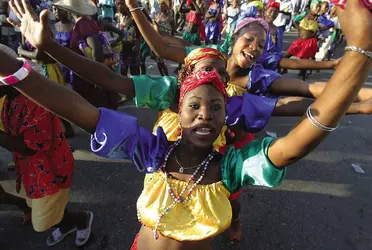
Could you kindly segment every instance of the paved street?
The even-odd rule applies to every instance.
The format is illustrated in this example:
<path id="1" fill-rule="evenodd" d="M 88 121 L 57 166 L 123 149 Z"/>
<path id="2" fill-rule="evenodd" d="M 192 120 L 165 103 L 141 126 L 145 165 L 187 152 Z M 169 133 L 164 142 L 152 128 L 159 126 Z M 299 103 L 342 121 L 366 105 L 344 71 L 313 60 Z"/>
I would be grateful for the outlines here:
<path id="1" fill-rule="evenodd" d="M 239 246 L 231 247 L 227 242 L 225 233 L 214 241 L 214 250 L 235 249 L 269 250 L 274 249 L 296 250 L 315 249 L 365 250 L 372 249 L 372 133 L 372 116 L 347 116 L 342 122 L 339 129 L 332 133 L 324 143 L 308 156 L 288 169 L 287 179 L 276 189 L 250 188 L 241 196 L 243 229 L 243 239 Z M 94 211 L 93 236 L 89 244 L 85 249 L 105 249 L 109 250 L 120 249 L 129 249 L 140 226 L 136 217 L 136 200 L 142 189 L 143 181 L 143 174 L 137 172 L 127 162 L 111 161 L 94 156 L 89 150 L 89 135 L 76 128 L 77 136 L 69 141 L 75 149 L 76 169 L 70 200 L 69 210 L 89 210 Z M 74 242 L 76 236 L 69 236 L 60 244 L 52 248 L 46 246 L 45 241 L 50 232 L 35 233 L 30 226 L 18 226 L 21 213 L 10 206 L 0 205 L 0 250 L 75 249 Z M 0 182 L 7 191 L 15 193 L 15 173 L 7 170 L 7 165 L 11 158 L 11 154 L 0 148 Z M 256 137 L 264 137 L 266 131 L 275 132 L 279 136 L 285 135 L 299 118 L 272 118 L 266 129 Z M 150 129 L 156 118 L 156 113 L 148 109 L 135 109 L 131 101 L 121 107 L 121 111 L 136 115 L 143 126 Z M 328 80 L 333 71 L 324 71 L 320 73 L 313 73 L 308 81 Z M 148 60 L 149 74 L 158 75 L 157 67 L 152 60 Z M 365 170 L 364 174 L 356 173 L 350 164 L 359 164 Z M 286 48 L 295 37 L 294 34 L 286 34 Z M 172 72 L 176 64 L 168 62 L 169 71 Z M 291 72 L 285 77 L 297 77 L 297 72 Z M 372 86 L 372 73 L 369 80 L 366 86 Z"/>

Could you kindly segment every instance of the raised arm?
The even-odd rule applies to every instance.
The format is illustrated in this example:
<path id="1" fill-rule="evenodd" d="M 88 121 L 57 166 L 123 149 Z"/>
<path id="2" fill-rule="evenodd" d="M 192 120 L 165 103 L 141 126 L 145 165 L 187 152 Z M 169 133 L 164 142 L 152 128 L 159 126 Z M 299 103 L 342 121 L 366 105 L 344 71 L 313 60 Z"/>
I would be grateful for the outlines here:
<path id="1" fill-rule="evenodd" d="M 311 108 L 311 112 L 313 119 L 305 117 L 294 127 L 288 135 L 273 142 L 268 149 L 268 156 L 271 161 L 276 167 L 281 168 L 295 162 L 305 156 L 315 148 L 321 141 L 325 139 L 329 132 L 325 131 L 325 127 L 332 128 L 336 127 L 357 95 L 361 87 L 367 79 L 369 70 L 372 62 L 371 58 L 358 52 L 346 52 L 338 67 L 320 96 L 314 103 Z M 337 9 L 343 31 L 347 39 L 348 45 L 356 46 L 364 49 L 370 51 L 372 50 L 372 34 L 370 31 L 372 28 L 372 14 L 365 8 L 360 5 L 358 0 L 348 0 L 348 5 L 344 10 L 340 8 Z"/>
<path id="2" fill-rule="evenodd" d="M 16 10 L 19 9 L 15 6 L 14 1 L 10 1 L 10 6 L 14 9 L 22 23 L 16 23 L 8 18 L 8 20 L 11 24 L 21 29 L 21 31 L 31 44 L 38 49 L 43 51 L 58 62 L 64 65 L 83 78 L 91 83 L 106 89 L 112 90 L 130 97 L 134 97 L 134 87 L 130 78 L 124 77 L 112 71 L 104 65 L 79 55 L 71 50 L 60 45 L 56 41 L 52 39 L 51 35 L 50 27 L 48 24 L 48 15 L 47 11 L 43 11 L 40 15 L 40 21 L 36 14 L 26 1 L 22 2 L 17 0 L 18 6 L 22 6 L 26 13 L 22 14 Z"/>
<path id="3" fill-rule="evenodd" d="M 65 119 L 70 121 L 90 133 L 94 132 L 100 114 L 99 110 L 90 104 L 82 97 L 74 91 L 61 85 L 54 83 L 33 70 L 23 81 L 14 85 L 15 88 L 34 101 L 57 115 L 62 117 Z M 20 69 L 22 65 L 20 61 L 9 55 L 3 52 L 0 52 L 0 78 L 14 73 Z M 70 105 L 63 105 L 67 103 Z"/>
<path id="4" fill-rule="evenodd" d="M 159 56 L 166 59 L 174 61 L 179 63 L 183 63 L 186 56 L 186 51 L 184 47 L 180 47 L 168 44 L 162 37 L 160 34 L 158 34 L 139 7 L 136 0 L 126 0 L 127 5 L 142 35 L 145 40 L 154 52 Z"/>

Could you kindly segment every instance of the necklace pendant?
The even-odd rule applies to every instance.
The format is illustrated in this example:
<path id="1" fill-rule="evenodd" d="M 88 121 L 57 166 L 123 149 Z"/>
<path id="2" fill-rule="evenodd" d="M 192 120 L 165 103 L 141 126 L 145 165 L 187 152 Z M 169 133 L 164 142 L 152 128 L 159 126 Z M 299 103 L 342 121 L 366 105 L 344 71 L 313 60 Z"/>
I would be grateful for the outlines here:
<path id="1" fill-rule="evenodd" d="M 184 168 L 182 167 L 179 168 L 179 173 L 183 174 L 182 173 L 184 172 Z"/>

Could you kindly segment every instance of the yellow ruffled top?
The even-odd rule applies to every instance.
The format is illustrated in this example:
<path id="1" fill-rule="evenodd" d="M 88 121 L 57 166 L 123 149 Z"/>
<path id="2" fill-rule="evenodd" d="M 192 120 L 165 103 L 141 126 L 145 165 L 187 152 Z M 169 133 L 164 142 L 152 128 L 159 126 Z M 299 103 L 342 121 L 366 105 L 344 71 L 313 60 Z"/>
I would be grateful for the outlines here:
<path id="1" fill-rule="evenodd" d="M 242 88 L 242 87 L 236 85 L 228 84 L 227 88 L 226 89 L 227 93 L 229 97 L 236 96 L 243 96 L 243 94 L 248 92 L 246 88 Z"/>
<path id="2" fill-rule="evenodd" d="M 168 141 L 177 141 L 178 139 L 178 114 L 174 112 L 168 108 L 159 112 L 158 119 L 155 124 L 153 128 L 153 134 L 156 134 L 156 130 L 159 126 L 163 128 L 165 134 L 166 134 Z M 222 146 L 226 145 L 226 140 L 225 133 L 228 127 L 224 126 L 219 136 L 214 143 L 214 148 L 218 151 Z"/>
<path id="3" fill-rule="evenodd" d="M 319 28 L 319 24 L 316 20 L 312 20 L 305 18 L 300 22 L 300 29 L 315 32 L 313 33 L 318 32 Z"/>
<path id="4" fill-rule="evenodd" d="M 232 211 L 229 199 L 230 193 L 221 181 L 207 185 L 197 185 L 191 195 L 189 202 L 185 204 L 177 203 L 160 221 L 158 232 L 162 235 L 180 241 L 194 241 L 203 240 L 220 234 L 230 227 L 232 216 Z M 137 209 L 138 217 L 142 224 L 154 230 L 158 220 L 159 214 L 163 212 L 167 207 L 173 203 L 173 199 L 170 194 L 162 170 L 155 173 L 146 175 L 144 184 L 144 188 L 137 202 Z M 182 191 L 186 184 L 185 182 L 174 179 L 167 179 L 177 196 Z M 183 197 L 186 197 L 188 191 L 187 189 Z"/>

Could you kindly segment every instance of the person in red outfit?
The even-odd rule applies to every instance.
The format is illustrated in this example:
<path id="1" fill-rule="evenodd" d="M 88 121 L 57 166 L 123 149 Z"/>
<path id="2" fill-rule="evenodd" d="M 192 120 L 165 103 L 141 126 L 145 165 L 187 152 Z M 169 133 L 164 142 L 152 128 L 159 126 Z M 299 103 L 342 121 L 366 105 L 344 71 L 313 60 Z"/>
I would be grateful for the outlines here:
<path id="1" fill-rule="evenodd" d="M 70 212 L 66 210 L 75 165 L 73 155 L 63 132 L 60 118 L 35 103 L 10 86 L 2 86 L 0 90 L 0 97 L 6 96 L 1 115 L 4 131 L 0 131 L 0 145 L 12 153 L 16 168 L 16 191 L 25 193 L 27 205 L 31 208 L 31 220 L 35 231 L 40 232 L 46 231 L 52 227 L 57 227 L 47 239 L 47 245 L 52 246 L 60 242 L 69 234 L 77 231 L 76 246 L 83 246 L 89 239 L 93 217 L 93 212 Z M 17 57 L 14 51 L 4 45 L 0 45 L 0 50 Z"/>

